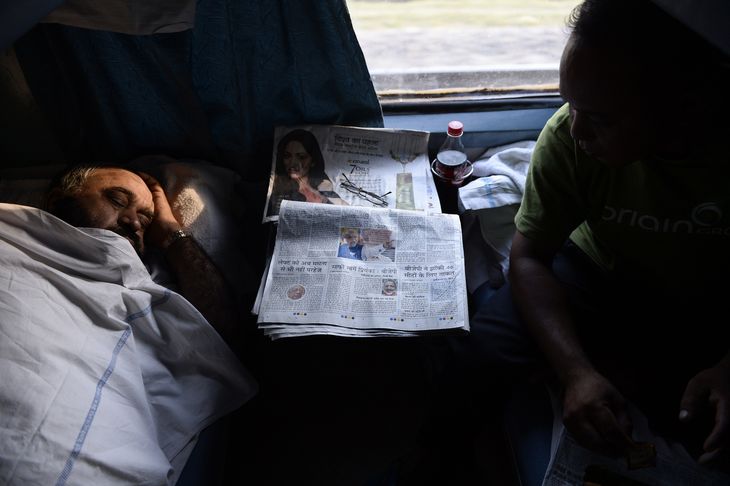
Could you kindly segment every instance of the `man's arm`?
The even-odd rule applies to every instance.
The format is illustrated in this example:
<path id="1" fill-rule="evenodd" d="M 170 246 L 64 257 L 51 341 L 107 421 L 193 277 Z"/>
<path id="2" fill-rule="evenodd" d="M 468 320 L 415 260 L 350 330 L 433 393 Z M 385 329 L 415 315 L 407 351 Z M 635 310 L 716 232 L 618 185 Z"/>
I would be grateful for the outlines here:
<path id="1" fill-rule="evenodd" d="M 563 421 L 568 429 L 584 446 L 607 453 L 623 452 L 630 443 L 631 424 L 627 413 L 625 400 L 612 384 L 596 371 L 586 355 L 575 333 L 566 293 L 552 272 L 551 265 L 558 248 L 540 244 L 517 231 L 514 238 L 510 258 L 510 279 L 515 300 L 520 313 L 547 360 L 551 364 L 564 388 L 563 409 Z"/>
<path id="2" fill-rule="evenodd" d="M 154 178 L 144 173 L 139 174 L 148 186 L 152 194 L 155 210 L 153 221 L 145 232 L 145 237 L 150 244 L 163 250 L 167 262 L 180 288 L 180 292 L 208 321 L 227 342 L 232 338 L 239 320 L 236 306 L 230 289 L 219 270 L 200 246 L 191 237 L 175 238 L 175 233 L 183 228 L 173 214 L 163 189 Z"/>

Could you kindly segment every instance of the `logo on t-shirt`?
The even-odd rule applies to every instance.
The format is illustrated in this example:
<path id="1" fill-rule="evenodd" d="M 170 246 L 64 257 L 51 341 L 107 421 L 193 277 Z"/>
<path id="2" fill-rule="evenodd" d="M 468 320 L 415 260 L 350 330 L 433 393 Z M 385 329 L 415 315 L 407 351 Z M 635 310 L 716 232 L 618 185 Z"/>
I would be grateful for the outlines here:
<path id="1" fill-rule="evenodd" d="M 709 202 L 707 203 L 702 203 L 698 205 L 693 209 L 691 217 L 692 220 L 699 225 L 704 226 L 716 226 L 720 224 L 722 220 L 722 209 L 715 203 Z"/>
<path id="2" fill-rule="evenodd" d="M 720 206 L 714 202 L 705 202 L 697 205 L 692 209 L 689 219 L 678 219 L 659 217 L 632 209 L 605 206 L 602 215 L 602 220 L 632 227 L 637 227 L 646 231 L 666 233 L 677 233 L 707 235 L 730 236 L 730 227 L 722 226 L 723 218 L 723 212 Z"/>

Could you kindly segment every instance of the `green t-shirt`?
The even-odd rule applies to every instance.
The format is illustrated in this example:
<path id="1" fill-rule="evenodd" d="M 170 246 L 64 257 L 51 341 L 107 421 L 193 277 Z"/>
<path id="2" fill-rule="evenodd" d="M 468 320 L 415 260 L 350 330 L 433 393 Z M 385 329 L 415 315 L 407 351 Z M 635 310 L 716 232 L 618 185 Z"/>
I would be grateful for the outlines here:
<path id="1" fill-rule="evenodd" d="M 655 159 L 640 160 L 619 168 L 611 168 L 584 153 L 570 137 L 569 109 L 566 103 L 548 121 L 537 142 L 532 158 L 523 201 L 515 220 L 517 229 L 529 238 L 560 245 L 568 236 L 602 268 L 610 272 L 618 272 L 635 280 L 676 291 L 730 280 L 730 151 L 720 148 L 721 141 L 708 141 L 715 149 L 694 160 L 670 161 Z"/>

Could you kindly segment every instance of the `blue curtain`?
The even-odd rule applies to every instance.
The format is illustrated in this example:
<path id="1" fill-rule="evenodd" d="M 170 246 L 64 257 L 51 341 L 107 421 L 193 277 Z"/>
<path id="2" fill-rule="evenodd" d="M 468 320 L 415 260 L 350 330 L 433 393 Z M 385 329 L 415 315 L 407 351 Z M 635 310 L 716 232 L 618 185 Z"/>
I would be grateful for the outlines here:
<path id="1" fill-rule="evenodd" d="M 247 180 L 264 180 L 269 173 L 274 126 L 305 123 L 382 127 L 382 113 L 359 45 L 356 39 L 344 0 L 198 0 L 194 30 L 177 33 L 137 36 L 41 23 L 15 43 L 15 51 L 35 99 L 48 118 L 69 161 L 115 160 L 124 161 L 145 154 L 166 154 L 174 157 L 203 159 L 235 169 Z"/>

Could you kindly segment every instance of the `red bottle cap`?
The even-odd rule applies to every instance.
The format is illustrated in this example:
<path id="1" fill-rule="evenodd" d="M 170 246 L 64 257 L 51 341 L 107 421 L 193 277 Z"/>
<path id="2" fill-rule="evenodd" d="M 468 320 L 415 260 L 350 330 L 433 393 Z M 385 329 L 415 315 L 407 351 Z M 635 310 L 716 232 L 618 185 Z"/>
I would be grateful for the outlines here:
<path id="1" fill-rule="evenodd" d="M 463 123 L 459 121 L 451 121 L 448 125 L 448 134 L 452 136 L 459 136 L 463 134 Z"/>

